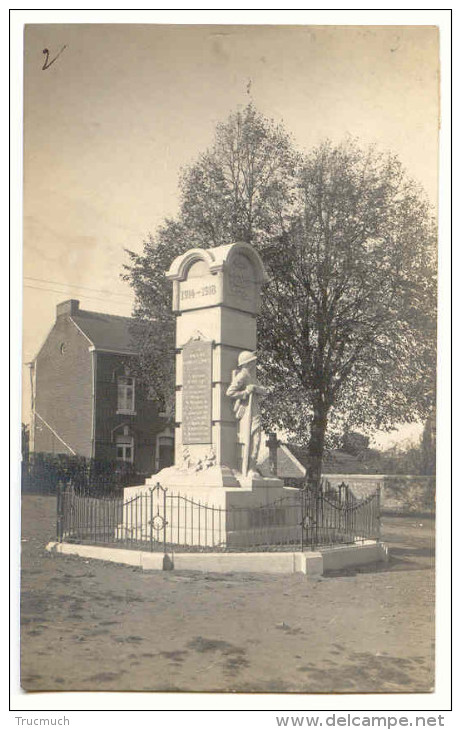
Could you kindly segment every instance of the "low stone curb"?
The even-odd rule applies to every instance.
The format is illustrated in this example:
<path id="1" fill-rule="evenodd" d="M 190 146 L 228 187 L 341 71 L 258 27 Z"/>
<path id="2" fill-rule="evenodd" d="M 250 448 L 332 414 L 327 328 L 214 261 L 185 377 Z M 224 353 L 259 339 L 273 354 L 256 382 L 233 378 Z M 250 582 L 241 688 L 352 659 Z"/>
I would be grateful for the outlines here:
<path id="1" fill-rule="evenodd" d="M 145 570 L 177 570 L 227 573 L 232 572 L 255 572 L 279 574 L 301 573 L 311 576 L 321 575 L 326 571 L 331 571 L 388 560 L 388 548 L 384 543 L 373 541 L 366 541 L 355 545 L 343 545 L 335 547 L 323 548 L 318 551 L 304 552 L 191 553 L 172 553 L 165 556 L 161 553 L 156 553 L 82 544 L 50 542 L 46 547 L 48 551 L 60 554 L 77 556 L 139 567 Z"/>

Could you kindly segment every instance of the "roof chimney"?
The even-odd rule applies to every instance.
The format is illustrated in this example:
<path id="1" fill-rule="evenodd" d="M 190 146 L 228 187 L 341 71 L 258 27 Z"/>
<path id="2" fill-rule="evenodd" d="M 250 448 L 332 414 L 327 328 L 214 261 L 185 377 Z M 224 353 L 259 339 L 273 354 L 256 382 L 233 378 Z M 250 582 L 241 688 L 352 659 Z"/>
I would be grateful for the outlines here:
<path id="1" fill-rule="evenodd" d="M 78 314 L 79 310 L 79 300 L 70 299 L 65 301 L 58 304 L 56 308 L 56 316 L 59 317 L 64 315 L 68 315 L 72 316 Z"/>

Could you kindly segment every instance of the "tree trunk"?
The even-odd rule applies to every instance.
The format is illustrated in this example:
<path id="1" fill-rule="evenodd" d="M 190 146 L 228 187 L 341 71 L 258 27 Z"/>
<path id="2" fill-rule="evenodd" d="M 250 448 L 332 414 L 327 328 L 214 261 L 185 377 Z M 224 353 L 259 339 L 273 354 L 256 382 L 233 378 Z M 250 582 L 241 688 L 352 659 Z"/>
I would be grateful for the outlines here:
<path id="1" fill-rule="evenodd" d="M 328 408 L 321 402 L 314 405 L 314 414 L 311 423 L 311 433 L 308 451 L 308 461 L 309 461 L 307 473 L 308 487 L 316 492 L 320 488 L 325 441 L 325 436 L 327 425 Z"/>

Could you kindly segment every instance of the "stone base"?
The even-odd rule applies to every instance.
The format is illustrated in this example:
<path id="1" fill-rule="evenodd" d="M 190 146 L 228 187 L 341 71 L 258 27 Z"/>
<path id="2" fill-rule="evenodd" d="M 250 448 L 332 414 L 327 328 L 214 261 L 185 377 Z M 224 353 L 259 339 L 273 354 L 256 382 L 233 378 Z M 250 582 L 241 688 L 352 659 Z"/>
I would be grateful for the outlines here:
<path id="1" fill-rule="evenodd" d="M 185 473 L 173 467 L 156 474 L 144 485 L 124 488 L 124 501 L 131 506 L 124 510 L 123 523 L 119 525 L 117 532 L 119 539 L 134 534 L 135 539 L 148 540 L 150 536 L 149 521 L 155 517 L 155 525 L 160 526 L 155 536 L 159 541 L 163 540 L 165 529 L 165 540 L 170 545 L 214 547 L 242 547 L 277 544 L 284 542 L 295 542 L 299 534 L 299 513 L 289 499 L 294 490 L 283 487 L 281 480 L 261 477 L 251 480 L 249 486 L 220 486 L 216 484 L 206 484 L 200 475 Z M 283 501 L 266 510 L 259 508 L 279 502 Z M 155 488 L 159 483 L 166 492 Z"/>
<path id="2" fill-rule="evenodd" d="M 357 545 L 343 546 L 335 548 L 325 548 L 318 551 L 295 552 L 199 553 L 172 553 L 167 557 L 161 552 L 156 553 L 82 544 L 49 542 L 46 548 L 48 552 L 66 555 L 75 555 L 88 559 L 96 559 L 139 567 L 145 570 L 187 570 L 224 573 L 234 572 L 301 573 L 311 576 L 321 575 L 326 571 L 339 570 L 367 564 L 372 564 L 388 560 L 388 546 L 382 542 L 366 541 Z"/>
<path id="3" fill-rule="evenodd" d="M 276 477 L 270 477 L 258 475 L 244 476 L 228 467 L 215 465 L 206 469 L 196 471 L 192 469 L 182 469 L 174 466 L 162 470 L 148 479 L 145 484 L 145 488 L 154 487 L 158 484 L 169 490 L 197 489 L 208 488 L 235 488 L 249 490 L 256 488 L 284 488 L 283 481 Z M 139 489 L 139 487 L 133 487 L 127 489 Z"/>
<path id="4" fill-rule="evenodd" d="M 162 471 L 148 479 L 144 485 L 128 487 L 124 489 L 124 501 L 132 499 L 138 495 L 147 493 L 159 483 L 169 496 L 180 496 L 201 504 L 223 509 L 238 507 L 253 507 L 268 504 L 289 495 L 294 490 L 284 487 L 281 480 L 261 477 L 240 485 L 236 479 L 233 485 L 224 485 L 214 482 L 210 483 L 198 476 L 183 473 L 178 469 L 172 467 Z"/>
<path id="5" fill-rule="evenodd" d="M 239 488 L 240 484 L 233 472 L 233 470 L 225 466 L 213 466 L 203 470 L 183 469 L 173 466 L 162 470 L 156 474 L 152 475 L 146 482 L 146 487 L 152 487 L 159 483 L 164 488 L 170 490 L 185 487 L 189 489 L 205 487 L 212 488 Z"/>

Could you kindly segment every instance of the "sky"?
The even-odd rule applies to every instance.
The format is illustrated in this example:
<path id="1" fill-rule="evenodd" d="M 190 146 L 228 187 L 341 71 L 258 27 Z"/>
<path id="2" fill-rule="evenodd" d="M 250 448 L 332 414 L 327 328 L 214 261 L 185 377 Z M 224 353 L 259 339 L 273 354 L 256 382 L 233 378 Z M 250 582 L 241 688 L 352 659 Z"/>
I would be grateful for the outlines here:
<path id="1" fill-rule="evenodd" d="M 76 297 L 84 309 L 130 316 L 133 300 L 129 286 L 119 278 L 127 261 L 126 248 L 141 252 L 144 238 L 169 216 L 178 212 L 178 176 L 182 167 L 191 163 L 212 143 L 216 124 L 251 100 L 262 114 L 284 123 L 299 149 L 308 150 L 328 136 L 335 142 L 349 134 L 397 153 L 410 175 L 422 184 L 433 204 L 437 205 L 438 115 L 439 78 L 437 29 L 432 26 L 210 26 L 41 24 L 26 26 L 24 42 L 24 175 L 23 264 L 24 272 L 23 327 L 23 420 L 29 421 L 29 381 L 28 366 L 54 323 L 56 303 Z M 385 447 L 398 438 L 413 439 L 420 430 L 410 425 L 388 436 L 377 434 L 376 445 Z"/>

